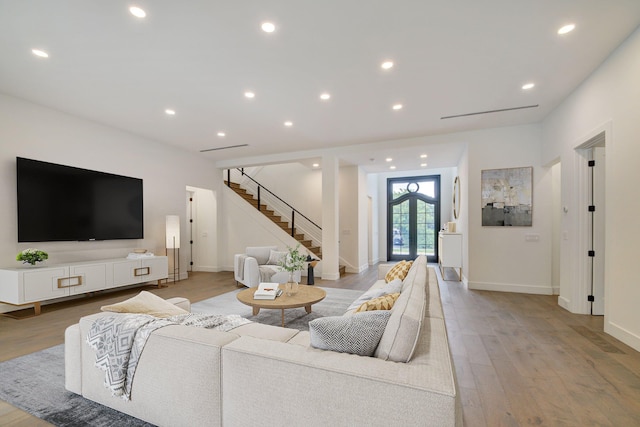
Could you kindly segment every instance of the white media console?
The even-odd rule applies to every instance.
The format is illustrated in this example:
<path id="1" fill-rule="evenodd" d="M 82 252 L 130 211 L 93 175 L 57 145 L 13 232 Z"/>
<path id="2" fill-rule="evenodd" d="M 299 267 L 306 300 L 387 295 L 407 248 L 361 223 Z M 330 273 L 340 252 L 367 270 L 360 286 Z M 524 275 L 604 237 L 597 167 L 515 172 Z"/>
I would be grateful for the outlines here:
<path id="1" fill-rule="evenodd" d="M 121 258 L 117 259 L 88 261 L 47 266 L 6 268 L 0 270 L 0 302 L 19 306 L 33 303 L 36 316 L 40 314 L 40 305 L 42 301 L 66 297 L 125 286 L 155 281 L 160 285 L 161 280 L 168 278 L 168 260 L 166 256 L 155 256 L 136 259 Z"/>

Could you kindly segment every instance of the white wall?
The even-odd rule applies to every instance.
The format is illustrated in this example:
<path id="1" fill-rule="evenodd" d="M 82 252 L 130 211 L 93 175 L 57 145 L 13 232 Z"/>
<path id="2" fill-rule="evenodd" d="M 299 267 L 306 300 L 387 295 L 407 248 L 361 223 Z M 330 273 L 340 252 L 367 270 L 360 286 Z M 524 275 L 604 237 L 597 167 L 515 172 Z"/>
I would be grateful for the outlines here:
<path id="1" fill-rule="evenodd" d="M 562 227 L 569 237 L 560 250 L 562 259 L 567 261 L 583 256 L 577 251 L 580 246 L 581 232 L 576 226 L 579 210 L 583 208 L 577 205 L 576 189 L 580 187 L 575 148 L 599 130 L 608 128 L 606 139 L 606 180 L 605 303 L 605 331 L 640 351 L 640 311 L 637 307 L 640 300 L 640 289 L 637 272 L 638 244 L 640 240 L 640 222 L 637 217 L 640 210 L 639 186 L 640 132 L 640 78 L 640 29 L 635 32 L 568 98 L 543 122 L 543 161 L 549 162 L 556 158 L 562 158 L 562 183 L 563 205 L 568 206 L 569 212 L 563 216 Z M 562 262 L 560 293 L 566 307 L 573 311 L 582 311 L 585 307 L 586 294 L 575 291 L 580 288 L 580 267 L 578 262 Z"/>
<path id="2" fill-rule="evenodd" d="M 322 186 L 322 170 L 313 170 L 299 163 L 283 163 L 285 164 L 269 165 L 256 168 L 256 173 L 252 177 L 317 224 L 322 225 L 322 200 L 321 196 Z"/>
<path id="3" fill-rule="evenodd" d="M 207 189 L 218 176 L 212 163 L 195 154 L 56 111 L 0 94 L 0 199 L 0 266 L 17 266 L 15 259 L 17 252 L 29 247 L 37 247 L 50 253 L 49 264 L 72 261 L 124 257 L 135 247 L 143 247 L 159 254 L 164 254 L 165 216 L 169 214 L 180 214 L 184 227 L 186 219 L 184 213 L 185 188 L 188 184 Z M 23 244 L 17 244 L 17 221 L 15 160 L 16 156 L 141 178 L 144 184 L 144 239 L 95 242 L 50 242 Z M 186 273 L 186 253 L 181 253 L 181 265 Z M 186 233 L 182 232 L 182 247 L 187 246 Z M 4 312 L 8 307 L 0 307 Z"/>
<path id="4" fill-rule="evenodd" d="M 462 275 L 461 280 L 468 285 L 469 249 L 469 202 L 470 184 L 469 171 L 469 150 L 467 145 L 458 163 L 457 171 L 460 182 L 460 203 L 459 216 L 456 222 L 456 231 L 463 235 L 462 246 Z"/>

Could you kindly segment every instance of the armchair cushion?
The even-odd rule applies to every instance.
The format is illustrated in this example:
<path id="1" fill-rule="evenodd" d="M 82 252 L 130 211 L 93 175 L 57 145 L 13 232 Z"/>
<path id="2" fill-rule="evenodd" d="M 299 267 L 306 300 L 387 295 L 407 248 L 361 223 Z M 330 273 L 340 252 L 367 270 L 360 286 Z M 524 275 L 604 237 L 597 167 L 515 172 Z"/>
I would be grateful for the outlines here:
<path id="1" fill-rule="evenodd" d="M 259 265 L 265 265 L 269 259 L 271 249 L 272 250 L 277 250 L 277 246 L 263 246 L 261 247 L 246 247 L 245 254 L 247 256 L 252 257 L 256 259 Z"/>

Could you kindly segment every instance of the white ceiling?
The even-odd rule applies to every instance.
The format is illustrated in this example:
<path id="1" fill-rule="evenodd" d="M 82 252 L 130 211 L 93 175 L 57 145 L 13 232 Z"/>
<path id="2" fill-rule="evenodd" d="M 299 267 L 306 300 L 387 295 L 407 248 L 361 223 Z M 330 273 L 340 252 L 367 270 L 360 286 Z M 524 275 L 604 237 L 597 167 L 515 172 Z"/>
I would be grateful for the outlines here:
<path id="1" fill-rule="evenodd" d="M 640 0 L 542 0 L 525 2 L 510 0 L 391 1 L 301 0 L 140 0 L 134 3 L 148 12 L 145 19 L 134 18 L 127 10 L 134 2 L 115 0 L 0 0 L 0 92 L 192 151 L 247 144 L 248 146 L 200 154 L 223 166 L 319 155 L 323 149 L 333 149 L 343 161 L 363 165 L 367 171 L 389 170 L 384 158 L 391 155 L 399 170 L 416 169 L 419 153 L 429 151 L 429 167 L 453 166 L 457 162 L 461 146 L 425 147 L 417 137 L 461 131 L 539 122 L 585 79 L 640 23 Z M 449 119 L 445 116 L 531 105 L 540 107 Z M 562 25 L 575 22 L 576 30 L 561 37 L 556 32 Z M 267 35 L 259 27 L 266 20 L 276 23 L 276 32 Z M 46 59 L 33 56 L 31 48 L 43 49 L 51 55 Z M 381 70 L 380 63 L 389 58 L 396 64 L 390 71 Z M 520 88 L 526 82 L 535 82 L 537 87 L 527 92 Z M 321 92 L 330 91 L 332 98 L 325 102 L 318 99 Z M 247 89 L 257 94 L 251 101 L 243 96 Z M 405 108 L 396 112 L 390 107 L 401 102 Z M 176 116 L 166 116 L 165 108 L 175 109 Z M 282 124 L 287 119 L 294 123 L 289 129 Z M 217 137 L 217 131 L 227 132 L 224 138 Z"/>

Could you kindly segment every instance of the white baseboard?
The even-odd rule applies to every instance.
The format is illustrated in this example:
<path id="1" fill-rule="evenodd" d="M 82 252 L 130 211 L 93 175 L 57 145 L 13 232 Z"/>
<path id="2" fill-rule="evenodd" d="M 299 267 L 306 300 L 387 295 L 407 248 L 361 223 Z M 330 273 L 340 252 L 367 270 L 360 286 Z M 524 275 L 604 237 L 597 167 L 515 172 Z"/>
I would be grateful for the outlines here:
<path id="1" fill-rule="evenodd" d="M 338 280 L 340 277 L 340 272 L 333 274 L 323 274 L 321 277 L 322 280 Z"/>
<path id="2" fill-rule="evenodd" d="M 613 322 L 605 321 L 604 328 L 604 332 L 609 334 L 614 337 L 633 348 L 637 351 L 640 351 L 640 336 L 637 335 L 614 323 Z"/>
<path id="3" fill-rule="evenodd" d="M 570 301 L 566 298 L 562 296 L 558 296 L 558 305 L 568 311 L 570 311 Z"/>
<path id="4" fill-rule="evenodd" d="M 530 285 L 510 284 L 494 283 L 472 282 L 467 282 L 468 289 L 506 292 L 523 293 L 545 295 L 553 295 L 553 288 L 546 286 Z"/>

